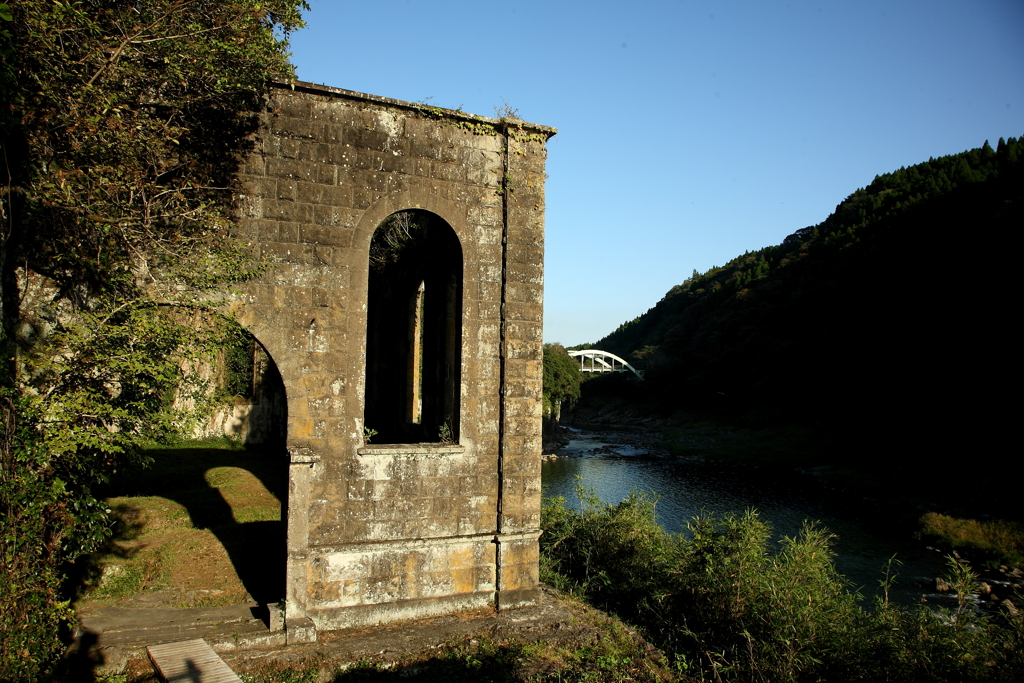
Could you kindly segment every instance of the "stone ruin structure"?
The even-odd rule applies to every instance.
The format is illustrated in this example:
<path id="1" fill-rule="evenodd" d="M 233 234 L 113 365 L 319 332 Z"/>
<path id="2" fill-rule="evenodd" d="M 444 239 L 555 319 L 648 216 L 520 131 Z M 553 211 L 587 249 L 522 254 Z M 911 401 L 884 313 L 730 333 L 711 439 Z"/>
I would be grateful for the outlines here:
<path id="1" fill-rule="evenodd" d="M 540 492 L 544 200 L 546 142 L 556 130 L 513 119 L 493 119 L 305 83 L 273 88 L 254 149 L 242 166 L 239 238 L 251 243 L 273 266 L 236 296 L 235 314 L 275 363 L 286 392 L 289 484 L 287 505 L 287 581 L 284 619 L 289 643 L 315 640 L 317 631 L 488 607 L 504 608 L 531 603 L 537 593 Z"/>

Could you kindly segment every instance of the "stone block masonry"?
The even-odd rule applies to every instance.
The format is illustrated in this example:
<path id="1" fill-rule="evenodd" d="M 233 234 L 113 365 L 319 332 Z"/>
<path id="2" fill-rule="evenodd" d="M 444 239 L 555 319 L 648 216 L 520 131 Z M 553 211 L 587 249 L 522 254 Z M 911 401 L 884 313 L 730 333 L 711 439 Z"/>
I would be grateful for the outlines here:
<path id="1" fill-rule="evenodd" d="M 289 642 L 308 640 L 320 631 L 490 606 L 502 608 L 529 603 L 537 597 L 539 523 L 544 206 L 546 142 L 556 130 L 516 120 L 498 120 L 305 83 L 273 87 L 252 154 L 242 166 L 237 235 L 271 265 L 261 278 L 243 287 L 234 300 L 234 313 L 277 363 L 286 391 L 289 488 L 287 507 L 288 556 L 285 619 Z M 375 234 L 396 224 L 396 215 L 414 222 L 396 242 L 424 243 L 422 256 L 397 255 L 399 266 L 371 268 L 370 253 Z"/>

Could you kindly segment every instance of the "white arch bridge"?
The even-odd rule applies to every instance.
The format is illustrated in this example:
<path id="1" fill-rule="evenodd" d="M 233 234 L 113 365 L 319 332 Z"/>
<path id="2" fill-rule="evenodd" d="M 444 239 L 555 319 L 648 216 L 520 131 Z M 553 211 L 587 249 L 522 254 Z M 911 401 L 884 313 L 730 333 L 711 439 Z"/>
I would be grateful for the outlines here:
<path id="1" fill-rule="evenodd" d="M 570 356 L 579 359 L 581 372 L 623 372 L 630 371 L 643 380 L 644 370 L 638 370 L 621 358 L 608 352 L 594 349 L 569 351 Z"/>

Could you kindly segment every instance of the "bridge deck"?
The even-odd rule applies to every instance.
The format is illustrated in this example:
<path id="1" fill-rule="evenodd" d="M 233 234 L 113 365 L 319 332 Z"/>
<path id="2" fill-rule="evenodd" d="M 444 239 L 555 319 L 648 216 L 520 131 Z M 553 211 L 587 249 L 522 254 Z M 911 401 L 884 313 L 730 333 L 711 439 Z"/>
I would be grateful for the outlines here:
<path id="1" fill-rule="evenodd" d="M 600 372 L 622 372 L 631 371 L 642 381 L 645 372 L 635 368 L 622 358 L 609 352 L 596 349 L 585 349 L 569 351 L 570 357 L 577 358 L 580 363 L 580 371 L 593 373 Z"/>
<path id="2" fill-rule="evenodd" d="M 169 683 L 242 683 L 241 679 L 234 673 L 203 639 L 196 639 L 186 641 L 149 646 L 147 650 L 150 658 L 161 677 Z"/>

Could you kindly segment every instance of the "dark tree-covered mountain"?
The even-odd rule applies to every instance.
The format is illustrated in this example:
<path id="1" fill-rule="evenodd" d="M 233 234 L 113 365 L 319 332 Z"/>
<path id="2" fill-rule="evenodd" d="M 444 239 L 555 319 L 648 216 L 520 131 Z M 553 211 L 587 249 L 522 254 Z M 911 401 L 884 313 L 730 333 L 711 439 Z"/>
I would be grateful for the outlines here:
<path id="1" fill-rule="evenodd" d="M 1024 143 L 1012 138 L 959 154 L 942 157 L 876 177 L 870 185 L 849 195 L 824 222 L 795 232 L 778 245 L 743 254 L 725 265 L 685 279 L 645 314 L 625 324 L 595 344 L 647 367 L 644 397 L 664 409 L 707 410 L 743 418 L 753 424 L 801 423 L 841 436 L 864 458 L 888 464 L 894 452 L 918 462 L 949 452 L 998 459 L 1010 422 L 1018 370 L 1014 320 L 1017 316 L 1012 238 L 1024 225 Z"/>

